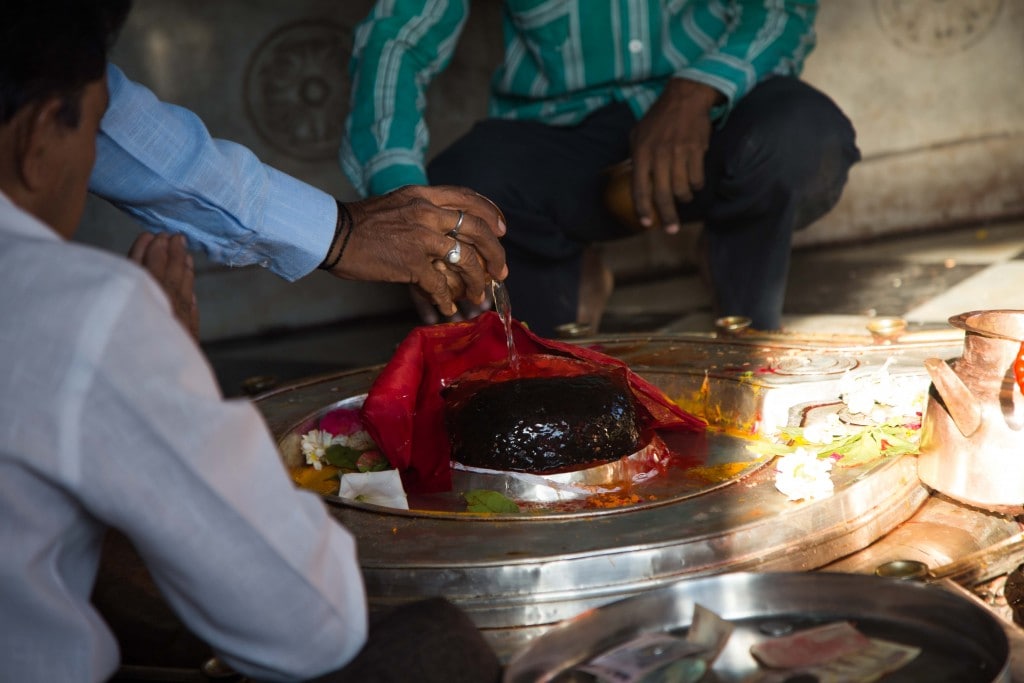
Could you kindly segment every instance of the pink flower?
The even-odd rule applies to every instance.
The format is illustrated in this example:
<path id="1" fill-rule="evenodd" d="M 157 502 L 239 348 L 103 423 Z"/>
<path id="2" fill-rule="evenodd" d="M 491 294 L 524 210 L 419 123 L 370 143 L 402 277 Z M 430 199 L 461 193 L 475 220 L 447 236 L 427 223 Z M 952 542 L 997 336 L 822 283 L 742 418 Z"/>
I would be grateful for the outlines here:
<path id="1" fill-rule="evenodd" d="M 355 409 L 340 408 L 326 414 L 321 418 L 319 428 L 335 436 L 347 436 L 363 429 L 362 422 L 360 418 L 359 411 Z"/>
<path id="2" fill-rule="evenodd" d="M 357 470 L 361 472 L 370 472 L 381 471 L 389 468 L 389 463 L 379 451 L 375 450 L 369 450 L 362 453 L 359 457 L 356 463 Z"/>

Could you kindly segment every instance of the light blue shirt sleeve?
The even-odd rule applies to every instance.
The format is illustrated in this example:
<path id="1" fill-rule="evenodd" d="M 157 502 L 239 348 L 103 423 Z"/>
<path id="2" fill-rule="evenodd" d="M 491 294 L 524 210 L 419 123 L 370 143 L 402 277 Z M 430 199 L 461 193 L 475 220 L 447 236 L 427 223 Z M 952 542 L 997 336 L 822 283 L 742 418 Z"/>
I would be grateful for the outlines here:
<path id="1" fill-rule="evenodd" d="M 97 158 L 90 181 L 90 190 L 134 216 L 148 229 L 186 234 L 190 248 L 204 251 L 212 260 L 231 266 L 262 265 L 290 282 L 312 272 L 325 256 L 333 238 L 337 209 L 333 196 L 264 164 L 245 146 L 211 137 L 202 121 L 192 111 L 158 100 L 150 90 L 129 80 L 117 66 L 108 66 L 110 105 L 102 120 L 97 142 Z"/>

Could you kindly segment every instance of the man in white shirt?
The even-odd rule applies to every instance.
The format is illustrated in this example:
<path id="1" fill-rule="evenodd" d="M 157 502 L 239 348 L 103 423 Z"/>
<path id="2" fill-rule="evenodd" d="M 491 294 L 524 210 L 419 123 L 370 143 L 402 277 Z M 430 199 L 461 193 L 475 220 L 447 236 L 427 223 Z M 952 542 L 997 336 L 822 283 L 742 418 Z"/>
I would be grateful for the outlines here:
<path id="1" fill-rule="evenodd" d="M 168 602 L 188 627 L 239 672 L 260 680 L 397 680 L 397 662 L 377 676 L 381 648 L 404 647 L 402 642 L 367 643 L 367 606 L 353 538 L 333 521 L 318 498 L 291 485 L 259 412 L 248 402 L 223 400 L 210 369 L 154 279 L 129 260 L 66 241 L 74 234 L 83 209 L 100 120 L 107 106 L 106 49 L 127 13 L 128 0 L 29 0 L 0 4 L 0 292 L 0 519 L 0 681 L 106 681 L 119 665 L 117 643 L 89 600 L 106 529 L 115 527 L 132 541 Z M 450 670 L 418 669 L 417 680 L 493 682 L 499 669 L 492 653 L 462 631 Z M 422 629 L 420 638 L 450 644 L 452 635 Z M 403 670 L 420 665 L 412 648 L 403 650 Z"/>

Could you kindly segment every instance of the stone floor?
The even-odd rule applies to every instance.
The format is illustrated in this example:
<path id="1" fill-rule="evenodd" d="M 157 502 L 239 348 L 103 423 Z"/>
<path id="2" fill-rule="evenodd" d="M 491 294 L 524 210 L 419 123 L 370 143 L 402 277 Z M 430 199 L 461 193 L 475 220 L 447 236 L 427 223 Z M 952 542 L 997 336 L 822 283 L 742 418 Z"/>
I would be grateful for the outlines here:
<path id="1" fill-rule="evenodd" d="M 912 325 L 943 327 L 950 316 L 975 309 L 1024 309 L 1024 220 L 997 224 L 912 234 L 862 244 L 798 249 L 794 252 L 785 307 L 784 329 L 796 332 L 862 332 L 872 316 L 900 316 Z M 305 377 L 386 362 L 399 342 L 417 322 L 411 310 L 408 314 L 361 320 L 262 337 L 209 344 L 205 348 L 226 395 L 250 393 Z M 694 269 L 678 264 L 648 272 L 623 268 L 598 333 L 617 334 L 640 332 L 676 333 L 712 330 L 713 322 L 708 295 Z"/>

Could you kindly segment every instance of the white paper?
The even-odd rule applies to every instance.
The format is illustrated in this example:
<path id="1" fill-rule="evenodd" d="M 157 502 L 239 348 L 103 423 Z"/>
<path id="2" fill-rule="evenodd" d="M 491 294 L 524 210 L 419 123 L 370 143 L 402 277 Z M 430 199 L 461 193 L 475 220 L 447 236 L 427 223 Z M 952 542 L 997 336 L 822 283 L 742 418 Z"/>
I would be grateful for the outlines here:
<path id="1" fill-rule="evenodd" d="M 408 510 L 409 506 L 398 470 L 391 469 L 377 472 L 355 473 L 349 473 L 342 475 L 340 482 L 339 497 L 353 501 L 398 509 Z"/>

